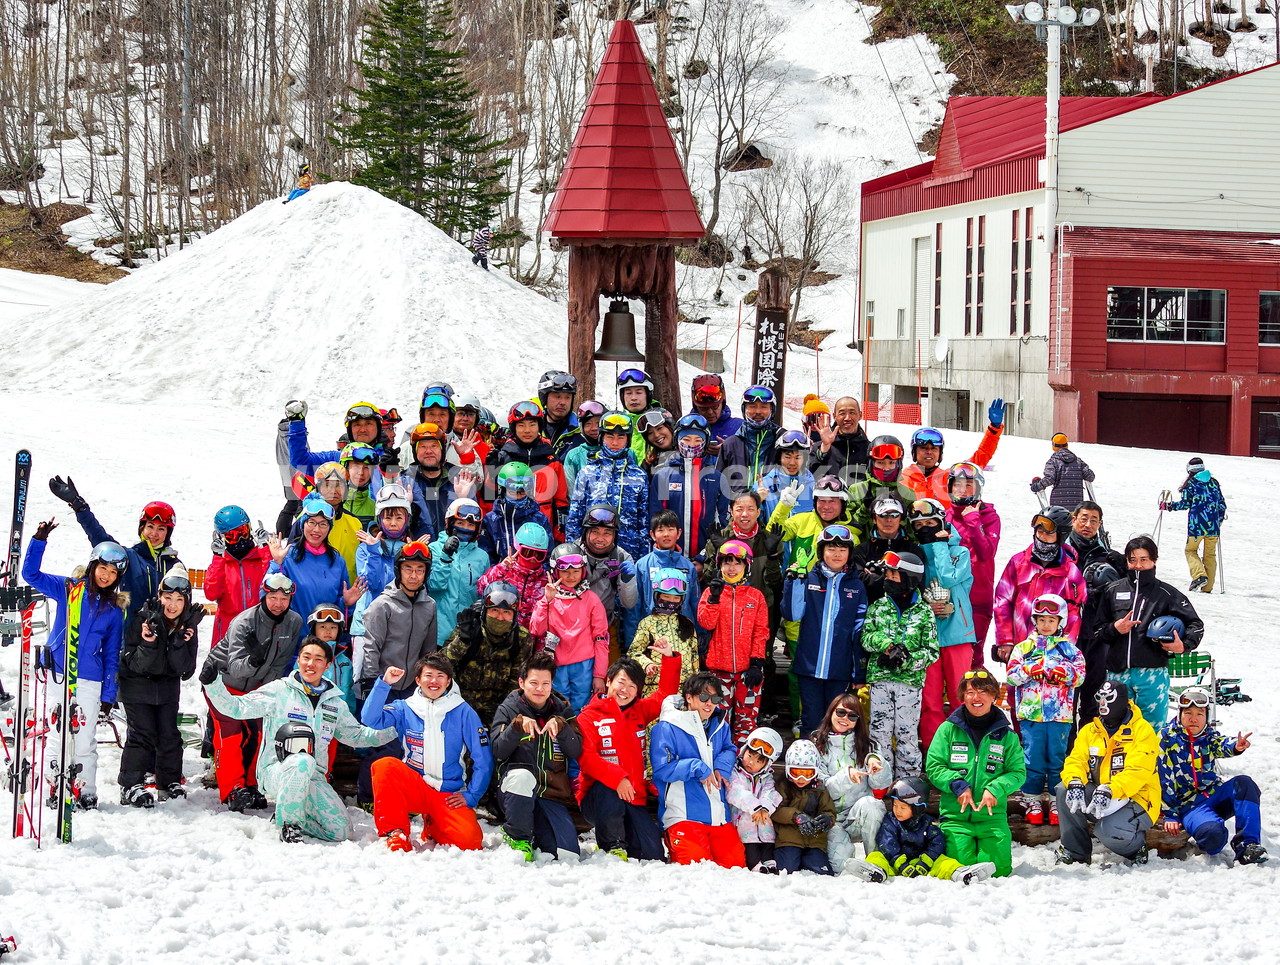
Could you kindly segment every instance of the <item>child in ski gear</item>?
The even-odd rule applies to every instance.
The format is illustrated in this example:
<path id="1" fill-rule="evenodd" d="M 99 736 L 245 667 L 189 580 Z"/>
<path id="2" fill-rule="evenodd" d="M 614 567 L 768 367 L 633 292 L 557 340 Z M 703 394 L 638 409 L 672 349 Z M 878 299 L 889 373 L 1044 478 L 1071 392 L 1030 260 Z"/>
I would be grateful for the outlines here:
<path id="1" fill-rule="evenodd" d="M 805 467 L 810 447 L 809 440 L 805 433 L 794 430 L 788 430 L 781 433 L 775 443 L 776 465 L 763 475 L 757 489 L 763 500 L 763 516 L 768 520 L 781 502 L 787 502 L 793 513 L 800 514 L 811 512 L 813 508 L 813 492 L 816 481 L 812 473 Z M 790 546 L 782 561 L 783 569 L 790 564 Z"/>
<path id="2" fill-rule="evenodd" d="M 672 568 L 685 575 L 687 592 L 682 599 L 681 612 L 696 625 L 698 597 L 698 573 L 693 563 L 678 550 L 681 531 L 678 518 L 670 509 L 654 514 L 650 521 L 650 537 L 655 549 L 636 560 L 637 576 L 635 583 L 637 604 L 623 613 L 622 622 L 623 639 L 631 644 L 639 624 L 654 608 L 654 582 L 659 571 Z"/>
<path id="3" fill-rule="evenodd" d="M 657 459 L 649 481 L 649 517 L 663 510 L 673 510 L 681 522 L 682 541 L 679 550 L 691 559 L 699 554 L 711 535 L 729 523 L 729 504 L 720 474 L 704 454 L 709 437 L 706 420 L 700 415 L 693 414 L 682 417 L 674 428 L 677 452 Z"/>
<path id="4" fill-rule="evenodd" d="M 880 753 L 870 738 L 860 699 L 855 694 L 843 694 L 833 701 L 812 739 L 822 757 L 821 776 L 836 808 L 836 823 L 828 833 L 827 856 L 834 873 L 841 873 L 855 853 L 854 843 L 861 842 L 866 853 L 874 851 L 885 808 L 879 796 L 892 784 L 892 769 L 886 766 Z"/>
<path id="5" fill-rule="evenodd" d="M 392 688 L 406 676 L 402 667 L 389 666 L 375 684 L 360 714 L 364 725 L 374 728 L 393 727 L 402 748 L 403 758 L 383 757 L 373 761 L 372 772 L 375 826 L 392 851 L 412 851 L 408 836 L 412 814 L 423 816 L 423 838 L 467 850 L 480 850 L 483 836 L 473 809 L 488 786 L 494 764 L 487 729 L 453 683 L 453 664 L 441 654 L 432 653 L 418 659 L 414 666 L 415 691 L 407 698 L 388 701 Z M 464 751 L 470 759 L 470 775 L 464 762 Z"/>
<path id="6" fill-rule="evenodd" d="M 518 672 L 535 649 L 528 631 L 516 623 L 516 610 L 519 604 L 519 593 L 512 584 L 498 581 L 487 584 L 481 599 L 460 614 L 454 631 L 444 645 L 443 652 L 455 665 L 455 682 L 482 720 L 492 720 L 500 704 L 517 684 Z"/>
<path id="7" fill-rule="evenodd" d="M 586 559 L 570 544 L 562 544 L 552 553 L 551 562 L 554 578 L 544 586 L 544 595 L 535 605 L 530 624 L 531 634 L 536 638 L 546 637 L 548 649 L 553 647 L 557 666 L 556 686 L 567 697 L 575 716 L 592 696 L 603 693 L 605 686 L 604 674 L 609 662 L 609 627 L 602 604 L 586 580 Z"/>
<path id="8" fill-rule="evenodd" d="M 1041 797 L 1046 788 L 1053 793 L 1065 761 L 1074 713 L 1074 691 L 1084 680 L 1085 665 L 1083 656 L 1073 643 L 1060 633 L 1066 621 L 1067 605 L 1057 594 L 1043 594 L 1033 602 L 1032 611 L 1037 631 L 1013 648 L 1007 668 L 1007 681 L 1015 687 L 1015 714 L 1022 723 L 1021 736 L 1027 777 L 1020 791 L 1026 807 L 1025 817 L 1028 824 L 1044 824 L 1046 816 Z M 1060 823 L 1056 800 L 1048 805 L 1048 824 Z"/>
<path id="9" fill-rule="evenodd" d="M 995 705 L 1000 691 L 999 682 L 984 669 L 966 673 L 959 708 L 941 725 L 930 745 L 926 759 L 926 774 L 930 783 L 941 792 L 940 815 L 947 853 L 966 866 L 981 861 L 994 863 L 996 876 L 1007 876 L 1012 870 L 1011 838 L 1006 809 L 1007 798 L 1025 783 L 1025 765 L 1019 741 L 1002 711 Z"/>
<path id="10" fill-rule="evenodd" d="M 711 534 L 706 542 L 700 562 L 712 562 L 716 560 L 724 544 L 730 540 L 737 540 L 751 547 L 752 554 L 746 577 L 746 582 L 762 592 L 769 610 L 771 625 L 776 624 L 776 616 L 782 588 L 781 553 L 780 533 L 761 525 L 762 498 L 758 492 L 751 490 L 735 495 L 729 505 L 729 521 L 724 528 Z M 704 581 L 716 578 L 714 572 L 703 572 Z"/>
<path id="11" fill-rule="evenodd" d="M 544 549 L 549 549 L 552 536 L 551 524 L 534 499 L 534 474 L 525 464 L 512 462 L 504 465 L 497 475 L 497 494 L 490 510 L 483 518 L 479 543 L 489 554 L 494 563 L 502 561 L 516 551 L 518 535 L 525 526 L 533 523 L 545 532 Z"/>
<path id="12" fill-rule="evenodd" d="M 1190 591 L 1213 592 L 1217 570 L 1217 549 L 1221 527 L 1227 516 L 1227 506 L 1218 480 L 1214 478 L 1200 457 L 1194 457 L 1186 464 L 1187 477 L 1179 487 L 1177 500 L 1160 503 L 1160 510 L 1188 511 L 1187 532 L 1185 554 L 1191 577 Z"/>
<path id="13" fill-rule="evenodd" d="M 80 769 L 75 781 L 79 784 L 78 806 L 83 810 L 97 807 L 97 755 L 96 722 L 100 713 L 109 713 L 117 698 L 117 674 L 124 630 L 124 605 L 120 591 L 129 562 L 128 553 L 118 544 L 110 542 L 93 547 L 82 578 L 46 575 L 40 568 L 50 533 L 59 525 L 52 519 L 39 524 L 27 548 L 22 567 L 22 580 L 54 602 L 56 609 L 46 648 L 56 674 L 65 674 L 68 632 L 76 634 L 76 671 L 75 698 L 87 721 L 74 733 L 75 763 Z"/>
<path id="14" fill-rule="evenodd" d="M 1108 679 L 1125 683 L 1144 718 L 1161 722 L 1167 712 L 1169 687 L 1168 664 L 1170 656 L 1197 649 L 1205 627 L 1185 594 L 1171 585 L 1155 578 L 1159 548 L 1149 536 L 1137 536 L 1128 542 L 1124 550 L 1128 569 L 1127 578 L 1109 584 L 1103 591 L 1099 609 L 1099 639 L 1108 645 Z"/>
<path id="15" fill-rule="evenodd" d="M 660 661 L 654 658 L 654 645 L 661 641 L 681 654 L 682 681 L 699 670 L 700 661 L 696 628 L 693 622 L 682 612 L 689 592 L 689 581 L 686 572 L 673 568 L 665 568 L 657 571 L 653 584 L 652 595 L 654 599 L 652 612 L 640 622 L 628 654 L 643 668 L 646 679 L 643 695 L 647 697 L 656 692 Z"/>
<path id="16" fill-rule="evenodd" d="M 939 659 L 937 626 L 932 609 L 921 599 L 919 591 L 925 577 L 925 565 L 917 553 L 886 554 L 884 579 L 885 595 L 867 608 L 861 643 L 868 656 L 867 680 L 870 685 L 871 738 L 887 757 L 886 763 L 896 778 L 918 776 L 922 770 L 918 741 L 921 703 L 926 670 Z"/>
<path id="17" fill-rule="evenodd" d="M 207 599 L 218 606 L 210 643 L 213 647 L 223 638 L 232 619 L 241 612 L 254 606 L 258 600 L 260 587 L 271 561 L 270 551 L 265 542 L 265 531 L 260 542 L 251 528 L 249 515 L 240 506 L 228 505 L 215 514 L 212 558 L 205 575 L 204 592 Z"/>
<path id="18" fill-rule="evenodd" d="M 1051 505 L 1069 509 L 1073 508 L 1085 498 L 1084 484 L 1095 480 L 1094 471 L 1070 450 L 1068 437 L 1060 432 L 1054 434 L 1051 440 L 1053 451 L 1044 468 L 1043 475 L 1032 480 L 1030 486 L 1031 492 L 1036 493 L 1052 488 L 1049 500 Z"/>
<path id="19" fill-rule="evenodd" d="M 437 642 L 443 647 L 454 628 L 458 614 L 464 611 L 478 599 L 477 582 L 490 566 L 488 554 L 476 542 L 482 516 L 479 504 L 472 498 L 454 500 L 447 509 L 445 529 L 430 545 L 433 563 L 428 584 L 428 591 L 437 604 Z"/>
<path id="20" fill-rule="evenodd" d="M 755 385 L 744 391 L 741 409 L 742 421 L 735 433 L 723 442 L 719 451 L 717 468 L 724 477 L 725 486 L 734 494 L 757 489 L 764 474 L 775 463 L 774 444 L 782 428 L 774 419 L 777 403 L 775 392 L 767 386 Z"/>
<path id="21" fill-rule="evenodd" d="M 309 163 L 304 163 L 299 166 L 297 187 L 291 190 L 289 194 L 282 204 L 287 204 L 292 201 L 308 192 L 312 187 L 314 182 Z"/>
<path id="22" fill-rule="evenodd" d="M 662 833 L 646 808 L 645 751 L 640 734 L 658 717 L 663 701 L 679 691 L 680 658 L 674 652 L 663 655 L 658 690 L 652 697 L 640 698 L 640 690 L 644 683 L 644 673 L 634 661 L 624 657 L 610 665 L 606 673 L 606 694 L 594 698 L 576 718 L 584 742 L 577 798 L 585 817 L 595 826 L 598 848 L 623 859 L 661 860 L 664 855 Z M 661 652 L 661 642 L 654 646 Z"/>
<path id="23" fill-rule="evenodd" d="M 155 802 L 143 779 L 149 771 L 155 773 L 156 785 L 168 798 L 184 797 L 182 768 L 183 739 L 178 727 L 178 711 L 181 681 L 188 679 L 195 673 L 198 644 L 196 629 L 204 616 L 204 608 L 191 603 L 191 585 L 185 569 L 177 564 L 162 578 L 156 598 L 146 601 L 130 623 L 120 652 L 118 697 L 124 707 L 128 723 L 126 743 L 122 753 L 118 781 L 122 789 L 121 804 L 150 808 Z"/>
<path id="24" fill-rule="evenodd" d="M 596 459 L 585 464 L 577 475 L 565 529 L 567 539 L 577 541 L 589 525 L 588 514 L 599 504 L 608 505 L 618 516 L 617 541 L 635 560 L 649 552 L 648 530 L 649 508 L 648 494 L 649 480 L 629 446 L 632 422 L 626 413 L 611 411 L 601 417 L 602 444 Z"/>
<path id="25" fill-rule="evenodd" d="M 1013 646 L 1031 634 L 1034 629 L 1031 613 L 1032 602 L 1044 593 L 1055 593 L 1068 603 L 1068 616 L 1063 635 L 1074 641 L 1078 638 L 1080 614 L 1086 595 L 1083 577 L 1075 561 L 1075 552 L 1065 543 L 1071 528 L 1070 514 L 1064 509 L 1054 506 L 1032 517 L 1032 545 L 1010 558 L 995 590 L 994 609 L 997 641 L 992 654 L 1000 662 L 1006 662 Z"/>
<path id="26" fill-rule="evenodd" d="M 1268 856 L 1259 839 L 1261 824 L 1259 804 L 1260 794 L 1257 783 L 1245 774 L 1223 780 L 1215 771 L 1215 761 L 1237 757 L 1250 747 L 1249 734 L 1241 732 L 1232 740 L 1208 724 L 1212 697 L 1207 688 L 1195 685 L 1179 694 L 1177 716 L 1160 731 L 1160 756 L 1158 767 L 1161 785 L 1163 827 L 1167 833 L 1176 833 L 1184 828 L 1202 850 L 1211 855 L 1220 853 L 1229 841 L 1225 820 L 1234 816 L 1236 833 L 1230 840 L 1237 863 L 1250 864 L 1266 861 Z"/>
<path id="27" fill-rule="evenodd" d="M 994 506 L 983 499 L 984 476 L 980 467 L 972 463 L 957 463 L 951 467 L 948 477 L 948 491 L 951 501 L 946 518 L 948 528 L 959 535 L 962 546 L 969 550 L 973 580 L 969 594 L 974 623 L 973 667 L 981 667 L 986 637 L 992 621 L 995 580 L 995 560 L 1001 532 L 1001 519 Z"/>
<path id="28" fill-rule="evenodd" d="M 835 823 L 836 817 L 835 805 L 820 778 L 821 757 L 815 745 L 807 740 L 796 740 L 786 751 L 780 803 L 773 812 L 772 818 L 776 833 L 774 856 L 778 871 L 790 874 L 803 870 L 823 875 L 835 875 L 827 857 L 828 833 Z"/>
<path id="29" fill-rule="evenodd" d="M 582 752 L 582 741 L 568 701 L 552 689 L 556 669 L 554 656 L 544 651 L 532 654 L 519 672 L 518 687 L 502 702 L 493 719 L 491 731 L 492 752 L 498 768 L 498 792 L 506 819 L 502 828 L 505 842 L 532 862 L 534 848 L 559 859 L 578 858 L 579 852 L 577 833 L 568 806 L 574 802 L 566 759 L 578 759 Z"/>
<path id="30" fill-rule="evenodd" d="M 507 583 L 516 588 L 519 598 L 517 621 L 522 628 L 529 628 L 535 605 L 542 596 L 549 577 L 546 568 L 550 547 L 550 534 L 541 524 L 526 522 L 516 532 L 511 550 L 507 556 L 489 568 L 477 581 L 477 590 L 482 595 L 490 585 L 499 582 Z M 537 637 L 534 642 L 541 646 L 541 638 Z"/>
<path id="31" fill-rule="evenodd" d="M 489 254 L 492 236 L 492 229 L 486 225 L 476 229 L 472 236 L 471 245 L 474 252 L 472 260 L 473 264 L 479 264 L 485 271 L 489 271 Z"/>
<path id="32" fill-rule="evenodd" d="M 772 815 L 783 800 L 775 784 L 772 766 L 782 754 L 782 738 L 771 728 L 756 728 L 739 749 L 737 764 L 729 781 L 726 796 L 731 816 L 743 845 L 747 867 L 756 872 L 776 874 L 779 870 L 773 856 L 776 836 Z"/>
<path id="33" fill-rule="evenodd" d="M 1095 837 L 1105 847 L 1131 861 L 1146 862 L 1145 833 L 1159 817 L 1162 804 L 1161 783 L 1157 771 L 1160 746 L 1158 737 L 1130 696 L 1125 684 L 1107 680 L 1098 693 L 1099 716 L 1081 728 L 1063 768 L 1056 790 L 1062 840 L 1055 856 L 1059 864 L 1090 863 L 1092 851 L 1090 823 Z"/>
<path id="34" fill-rule="evenodd" d="M 739 743 L 754 730 L 759 712 L 759 699 L 764 673 L 765 646 L 770 638 L 767 604 L 762 593 L 746 582 L 746 572 L 752 558 L 752 551 L 746 543 L 730 539 L 720 547 L 717 559 L 720 575 L 709 582 L 698 606 L 698 621 L 703 628 L 712 631 L 705 660 L 705 667 L 716 676 L 728 694 L 723 712 L 724 719 L 732 722 L 733 744 Z"/>
<path id="35" fill-rule="evenodd" d="M 851 682 L 860 682 L 866 678 L 861 639 L 867 608 L 867 595 L 862 581 L 851 572 L 848 564 L 856 538 L 850 528 L 843 525 L 830 525 L 823 530 L 818 540 L 815 559 L 808 573 L 797 573 L 794 566 L 783 591 L 782 617 L 799 623 L 792 667 L 796 673 L 802 713 L 800 733 L 811 733 L 816 730 L 826 709 L 835 698 L 846 692 Z"/>
<path id="36" fill-rule="evenodd" d="M 323 677 L 333 659 L 330 646 L 310 637 L 299 648 L 297 670 L 246 695 L 232 695 L 220 678 L 205 687 L 206 696 L 213 707 L 224 716 L 245 720 L 260 720 L 264 740 L 255 766 L 260 787 L 276 805 L 274 820 L 285 843 L 299 843 L 304 835 L 327 841 L 344 841 L 352 829 L 345 804 L 328 783 L 326 773 L 330 742 L 335 739 L 352 747 L 371 747 L 383 744 L 396 736 L 393 727 L 379 731 L 364 727 L 353 718 L 340 690 Z M 295 750 L 281 740 L 281 729 L 304 727 L 312 733 L 311 750 Z"/>
<path id="37" fill-rule="evenodd" d="M 721 709 L 725 699 L 719 678 L 706 671 L 691 675 L 682 685 L 681 694 L 664 700 L 661 716 L 650 736 L 649 754 L 659 797 L 659 817 L 667 836 L 672 862 L 680 865 L 708 859 L 723 867 L 745 867 L 745 852 L 728 811 L 725 793 L 737 759 L 725 712 Z"/>
<path id="38" fill-rule="evenodd" d="M 927 813 L 928 787 L 921 778 L 907 778 L 895 782 L 885 797 L 890 801 L 890 810 L 882 822 L 876 841 L 876 849 L 869 854 L 866 860 L 856 862 L 851 870 L 857 876 L 870 882 L 882 882 L 891 877 L 930 877 L 970 884 L 990 877 L 997 872 L 995 863 L 985 862 L 964 865 L 946 853 L 947 840 L 944 834 L 931 820 Z"/>

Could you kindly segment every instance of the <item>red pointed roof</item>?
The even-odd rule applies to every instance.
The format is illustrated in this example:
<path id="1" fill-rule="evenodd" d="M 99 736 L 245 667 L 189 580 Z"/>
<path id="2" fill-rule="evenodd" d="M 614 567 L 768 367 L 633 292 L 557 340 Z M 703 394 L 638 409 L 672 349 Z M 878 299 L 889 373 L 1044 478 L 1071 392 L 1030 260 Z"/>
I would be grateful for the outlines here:
<path id="1" fill-rule="evenodd" d="M 623 19 L 616 23 L 543 228 L 563 241 L 604 242 L 611 240 L 684 242 L 699 241 L 706 233 L 664 115 L 633 23 Z"/>

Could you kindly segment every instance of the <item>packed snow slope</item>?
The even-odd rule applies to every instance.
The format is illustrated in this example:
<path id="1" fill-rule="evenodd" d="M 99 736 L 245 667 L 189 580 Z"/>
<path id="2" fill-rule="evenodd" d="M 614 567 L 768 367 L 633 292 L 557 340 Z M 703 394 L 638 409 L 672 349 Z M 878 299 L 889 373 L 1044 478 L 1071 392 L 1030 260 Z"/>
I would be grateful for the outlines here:
<path id="1" fill-rule="evenodd" d="M 968 888 L 932 879 L 869 885 L 847 878 L 770 878 L 706 866 L 683 868 L 616 861 L 594 853 L 578 865 L 523 865 L 487 827 L 485 852 L 390 854 L 376 837 L 370 817 L 353 808 L 354 839 L 335 847 L 282 845 L 264 814 L 228 814 L 196 780 L 203 763 L 187 751 L 190 798 L 140 813 L 117 804 L 118 751 L 104 745 L 99 772 L 102 809 L 76 817 L 74 845 L 47 843 L 42 851 L 0 833 L 0 934 L 16 933 L 23 946 L 15 965 L 133 963 L 141 953 L 202 955 L 223 963 L 282 963 L 314 958 L 363 964 L 412 960 L 476 963 L 640 961 L 775 964 L 886 956 L 924 963 L 987 962 L 1066 954 L 1074 961 L 1168 964 L 1171 954 L 1200 963 L 1275 962 L 1280 934 L 1274 907 L 1280 876 L 1280 707 L 1270 643 L 1280 622 L 1274 534 L 1255 509 L 1272 504 L 1277 464 L 1263 459 L 1208 457 L 1232 507 L 1222 542 L 1227 593 L 1194 596 L 1221 674 L 1239 678 L 1254 701 L 1221 711 L 1224 732 L 1253 731 L 1255 746 L 1221 771 L 1250 773 L 1261 785 L 1265 843 L 1277 857 L 1264 867 L 1223 868 L 1200 856 L 1128 868 L 1095 858 L 1094 867 L 1053 868 L 1052 848 L 1014 847 L 1014 876 Z M 255 518 L 273 519 L 282 498 L 269 459 L 277 414 L 185 404 L 181 386 L 160 386 L 151 402 L 119 402 L 102 382 L 90 381 L 74 394 L 0 382 L 0 454 L 30 445 L 35 467 L 28 526 L 55 513 L 63 524 L 51 537 L 46 569 L 63 574 L 85 558 L 89 543 L 43 482 L 53 473 L 70 471 L 110 532 L 131 539 L 142 502 L 165 497 L 177 507 L 175 545 L 189 565 L 206 566 L 212 513 L 225 502 L 241 502 Z M 1180 482 L 1188 453 L 1075 445 L 1076 452 L 1094 467 L 1113 542 L 1154 528 L 1157 492 Z M 1027 545 L 1035 498 L 1026 487 L 1050 453 L 1045 441 L 1006 437 L 988 476 L 987 495 L 1005 518 L 1000 563 Z M 1185 587 L 1183 517 L 1165 516 L 1159 575 Z M 356 355 L 351 372 L 328 387 L 335 398 L 358 395 L 360 379 L 376 371 L 377 359 Z M 454 381 L 485 356 L 476 350 L 438 363 L 436 374 Z M 975 434 L 947 431 L 947 458 L 966 459 L 979 440 Z M 0 649 L 0 676 L 13 689 L 18 648 Z M 101 357 L 101 372 L 116 373 L 130 362 L 119 347 Z M 184 687 L 183 709 L 205 713 L 195 681 Z M 514 399 L 528 388 L 505 380 L 500 400 Z M 910 427 L 868 425 L 868 432 L 893 431 L 908 439 Z M 332 436 L 336 426 L 316 419 L 313 431 Z M 8 821 L 8 796 L 0 793 L 0 815 Z M 0 480 L 0 500 L 7 506 L 8 482 Z M 850 388 L 833 382 L 828 398 Z"/>
<path id="2" fill-rule="evenodd" d="M 323 397 L 350 392 L 379 399 L 397 397 L 447 361 L 454 381 L 485 397 L 509 385 L 532 385 L 549 364 L 564 364 L 565 310 L 497 271 L 486 274 L 471 263 L 468 251 L 414 212 L 367 189 L 344 183 L 321 185 L 288 206 L 270 200 L 179 253 L 70 304 L 45 313 L 24 339 L 22 351 L 0 357 L 0 381 L 14 385 L 39 381 L 50 389 L 81 390 L 88 386 L 117 398 L 139 401 L 180 398 L 192 404 L 215 402 L 250 407 L 278 404 L 292 397 Z"/>
<path id="3" fill-rule="evenodd" d="M 0 267 L 0 325 L 8 325 L 23 316 L 77 299 L 102 289 L 101 285 L 79 281 L 54 275 L 35 273 Z"/>

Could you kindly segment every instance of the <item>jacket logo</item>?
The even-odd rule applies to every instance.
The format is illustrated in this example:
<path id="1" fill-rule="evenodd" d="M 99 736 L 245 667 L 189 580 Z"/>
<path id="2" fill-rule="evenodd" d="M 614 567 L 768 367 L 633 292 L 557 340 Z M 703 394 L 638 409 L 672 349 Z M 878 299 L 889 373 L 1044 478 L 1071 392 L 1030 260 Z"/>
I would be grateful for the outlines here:
<path id="1" fill-rule="evenodd" d="M 479 742 L 481 746 L 489 746 L 489 737 L 487 729 L 481 726 L 478 731 Z"/>

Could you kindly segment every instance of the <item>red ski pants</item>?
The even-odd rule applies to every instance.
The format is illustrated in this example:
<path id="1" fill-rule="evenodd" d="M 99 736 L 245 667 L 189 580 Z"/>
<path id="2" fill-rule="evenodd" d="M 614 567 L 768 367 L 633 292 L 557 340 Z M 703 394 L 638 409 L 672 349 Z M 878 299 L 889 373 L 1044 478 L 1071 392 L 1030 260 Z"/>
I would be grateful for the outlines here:
<path id="1" fill-rule="evenodd" d="M 727 709 L 731 717 L 731 732 L 735 746 L 741 746 L 756 726 L 760 708 L 761 687 L 748 687 L 744 681 L 745 672 L 732 673 L 728 671 L 715 669 L 711 671 L 722 682 L 727 698 Z"/>
<path id="2" fill-rule="evenodd" d="M 209 709 L 214 728 L 213 740 L 215 769 L 220 799 L 224 804 L 232 791 L 239 787 L 257 785 L 256 764 L 261 742 L 262 729 L 260 720 L 240 720 L 223 715 L 209 704 Z M 233 695 L 243 695 L 242 691 L 227 688 Z"/>
<path id="3" fill-rule="evenodd" d="M 731 823 L 713 826 L 690 821 L 684 821 L 671 826 L 666 833 L 671 862 L 682 865 L 707 860 L 727 868 L 746 867 L 745 851 L 735 825 Z"/>
<path id="4" fill-rule="evenodd" d="M 373 763 L 371 773 L 373 788 L 375 825 L 381 836 L 392 830 L 409 831 L 411 814 L 420 814 L 424 819 L 423 839 L 430 838 L 442 845 L 452 845 L 462 850 L 481 850 L 483 836 L 474 809 L 467 807 L 451 808 L 446 802 L 447 794 L 433 788 L 425 782 L 422 776 L 401 761 L 394 758 L 382 758 Z"/>
<path id="5" fill-rule="evenodd" d="M 944 705 L 949 703 L 953 712 L 960 704 L 960 687 L 965 673 L 971 669 L 973 649 L 965 643 L 941 648 L 939 658 L 927 669 L 923 685 L 922 704 L 919 732 L 924 748 L 928 748 L 937 730 L 946 718 Z"/>

